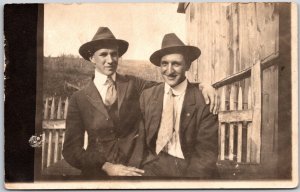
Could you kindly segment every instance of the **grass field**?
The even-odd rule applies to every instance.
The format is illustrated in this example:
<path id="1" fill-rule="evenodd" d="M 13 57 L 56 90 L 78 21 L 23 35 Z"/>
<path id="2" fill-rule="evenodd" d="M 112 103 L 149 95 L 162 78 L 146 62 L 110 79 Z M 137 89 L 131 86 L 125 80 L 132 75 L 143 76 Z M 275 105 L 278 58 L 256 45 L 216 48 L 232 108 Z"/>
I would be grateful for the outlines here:
<path id="1" fill-rule="evenodd" d="M 55 96 L 64 98 L 70 96 L 76 89 L 66 85 L 73 85 L 76 87 L 82 88 L 90 82 L 94 73 L 94 65 L 91 63 L 81 58 L 69 55 L 63 55 L 59 57 L 44 57 L 43 84 L 43 91 L 44 97 L 49 97 Z M 120 58 L 117 72 L 121 74 L 126 74 L 135 76 L 139 77 L 143 79 L 154 81 L 162 81 L 160 73 L 158 68 L 153 65 L 148 61 L 130 60 L 121 60 Z"/>

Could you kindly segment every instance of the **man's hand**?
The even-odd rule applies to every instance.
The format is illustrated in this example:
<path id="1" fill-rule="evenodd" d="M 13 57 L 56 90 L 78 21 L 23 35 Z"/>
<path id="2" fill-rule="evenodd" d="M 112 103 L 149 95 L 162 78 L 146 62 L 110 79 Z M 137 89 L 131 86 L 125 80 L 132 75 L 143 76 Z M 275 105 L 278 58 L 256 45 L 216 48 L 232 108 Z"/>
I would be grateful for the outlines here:
<path id="1" fill-rule="evenodd" d="M 114 164 L 107 162 L 102 166 L 102 169 L 110 176 L 142 176 L 142 173 L 144 173 L 144 170 L 139 169 L 134 167 L 125 166 L 121 164 Z"/>
<path id="2" fill-rule="evenodd" d="M 210 112 L 214 114 L 217 114 L 219 109 L 220 104 L 220 100 L 219 96 L 217 92 L 211 85 L 204 83 L 199 83 L 199 89 L 202 90 L 202 93 L 204 97 L 206 104 L 210 104 Z"/>

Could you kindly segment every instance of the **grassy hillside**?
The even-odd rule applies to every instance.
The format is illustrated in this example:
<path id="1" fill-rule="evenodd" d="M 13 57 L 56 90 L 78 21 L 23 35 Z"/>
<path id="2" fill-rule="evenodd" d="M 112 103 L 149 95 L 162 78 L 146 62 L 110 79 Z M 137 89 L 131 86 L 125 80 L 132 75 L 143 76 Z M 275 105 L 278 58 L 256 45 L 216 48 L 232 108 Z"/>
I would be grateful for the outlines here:
<path id="1" fill-rule="evenodd" d="M 94 65 L 91 63 L 81 58 L 70 55 L 63 55 L 59 57 L 44 57 L 43 85 L 44 96 L 53 96 L 66 97 L 71 95 L 76 89 L 69 85 L 76 87 L 82 88 L 89 83 L 94 73 Z M 119 60 L 118 73 L 123 74 L 133 75 L 147 80 L 158 81 L 162 81 L 161 76 L 158 68 L 153 65 L 148 61 L 128 60 Z"/>

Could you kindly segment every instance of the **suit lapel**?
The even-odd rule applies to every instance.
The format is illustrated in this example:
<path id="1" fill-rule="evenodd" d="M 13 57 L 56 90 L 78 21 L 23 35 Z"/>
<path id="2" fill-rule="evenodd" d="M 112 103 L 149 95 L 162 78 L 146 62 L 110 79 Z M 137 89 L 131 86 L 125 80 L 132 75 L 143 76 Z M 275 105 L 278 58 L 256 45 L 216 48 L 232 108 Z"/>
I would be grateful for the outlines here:
<path id="1" fill-rule="evenodd" d="M 149 104 L 149 119 L 150 119 L 148 128 L 147 132 L 147 144 L 150 145 L 150 143 L 153 137 L 158 131 L 161 119 L 163 107 L 164 91 L 164 84 L 161 84 L 158 88 L 156 92 L 154 92 L 154 96 L 152 101 Z"/>
<path id="2" fill-rule="evenodd" d="M 181 115 L 180 126 L 180 135 L 182 136 L 193 116 L 195 111 L 196 106 L 194 89 L 190 83 L 188 83 L 187 89 L 185 95 L 185 97 L 183 103 Z"/>
<path id="3" fill-rule="evenodd" d="M 100 95 L 100 94 L 97 89 L 94 83 L 92 81 L 84 90 L 88 100 L 98 111 L 102 113 L 108 118 L 109 116 L 106 108 Z"/>
<path id="4" fill-rule="evenodd" d="M 125 95 L 126 95 L 128 84 L 128 79 L 125 77 L 121 75 L 117 74 L 116 75 L 116 85 L 118 97 L 118 111 L 120 111 L 120 109 L 123 103 Z"/>

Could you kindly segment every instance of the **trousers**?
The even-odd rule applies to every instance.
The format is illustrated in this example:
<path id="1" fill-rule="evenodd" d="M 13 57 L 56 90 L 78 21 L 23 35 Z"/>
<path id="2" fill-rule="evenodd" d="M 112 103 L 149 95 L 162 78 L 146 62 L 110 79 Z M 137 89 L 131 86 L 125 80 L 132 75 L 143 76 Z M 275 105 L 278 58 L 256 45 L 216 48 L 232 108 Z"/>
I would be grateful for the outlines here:
<path id="1" fill-rule="evenodd" d="M 157 159 L 153 161 L 149 162 L 142 167 L 142 169 L 146 172 L 142 175 L 147 176 L 154 176 L 173 177 L 182 177 L 184 174 L 187 166 L 187 162 L 183 159 L 175 157 L 163 151 L 162 150 L 159 154 Z"/>

